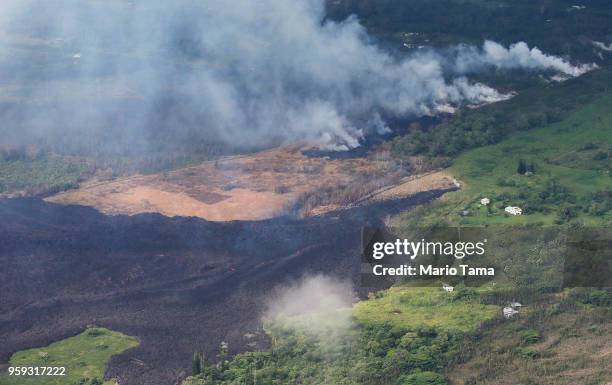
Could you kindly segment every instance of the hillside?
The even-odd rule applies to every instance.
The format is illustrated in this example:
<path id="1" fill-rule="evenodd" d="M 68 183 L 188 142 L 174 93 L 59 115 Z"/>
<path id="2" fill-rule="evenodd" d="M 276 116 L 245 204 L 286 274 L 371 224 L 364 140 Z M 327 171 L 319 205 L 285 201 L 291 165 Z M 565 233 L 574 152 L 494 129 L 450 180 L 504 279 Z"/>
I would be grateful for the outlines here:
<path id="1" fill-rule="evenodd" d="M 612 0 L 159 0 L 0 0 L 0 377 L 0 385 L 612 385 Z M 65 368 L 65 376 L 36 374 L 46 366 Z"/>
<path id="2" fill-rule="evenodd" d="M 485 263 L 498 269 L 494 280 L 479 287 L 469 287 L 459 283 L 451 295 L 439 289 L 440 281 L 429 282 L 433 287 L 421 288 L 419 282 L 408 282 L 371 295 L 354 305 L 351 312 L 353 323 L 346 335 L 330 353 L 324 340 L 308 335 L 307 323 L 298 322 L 297 326 L 265 329 L 273 343 L 270 351 L 239 355 L 225 363 L 215 364 L 215 357 L 209 357 L 200 373 L 184 382 L 189 385 L 206 385 L 216 383 L 283 381 L 313 384 L 342 383 L 409 385 L 544 384 L 608 384 L 611 380 L 609 363 L 611 331 L 607 324 L 611 316 L 612 294 L 609 290 L 563 288 L 567 238 L 577 231 L 570 226 L 585 225 L 603 226 L 610 223 L 609 195 L 612 190 L 610 164 L 612 94 L 605 92 L 576 105 L 560 119 L 531 129 L 510 133 L 499 142 L 459 153 L 446 173 L 459 179 L 461 189 L 401 215 L 391 221 L 402 235 L 409 237 L 424 228 L 443 225 L 486 226 L 481 235 L 489 240 Z M 502 318 L 501 309 L 515 300 L 523 304 L 518 316 L 510 320 Z M 503 212 L 507 204 L 524 207 L 524 215 L 511 217 Z M 518 162 L 522 161 L 532 173 L 517 174 Z M 488 111 L 512 113 L 512 108 L 501 105 Z M 482 197 L 491 198 L 489 207 L 479 205 Z M 554 104 L 554 97 L 542 103 L 544 108 Z M 545 96 L 558 91 L 540 90 Z M 487 109 L 477 112 L 486 117 Z"/>
<path id="3" fill-rule="evenodd" d="M 419 220 L 427 223 L 488 224 L 541 224 L 545 225 L 577 222 L 592 225 L 600 225 L 610 223 L 612 216 L 609 197 L 612 192 L 612 161 L 611 157 L 612 141 L 612 118 L 609 113 L 612 106 L 612 94 L 608 93 L 580 108 L 563 120 L 531 131 L 517 133 L 497 144 L 467 151 L 456 158 L 449 172 L 462 182 L 461 191 L 448 194 L 423 211 L 423 217 Z M 521 175 L 516 172 L 520 160 L 535 168 L 532 175 Z M 503 212 L 506 206 L 517 206 L 523 208 L 524 216 L 510 216 Z M 487 207 L 480 205 L 480 198 L 489 198 L 492 203 Z M 412 216 L 405 220 L 415 220 Z"/>

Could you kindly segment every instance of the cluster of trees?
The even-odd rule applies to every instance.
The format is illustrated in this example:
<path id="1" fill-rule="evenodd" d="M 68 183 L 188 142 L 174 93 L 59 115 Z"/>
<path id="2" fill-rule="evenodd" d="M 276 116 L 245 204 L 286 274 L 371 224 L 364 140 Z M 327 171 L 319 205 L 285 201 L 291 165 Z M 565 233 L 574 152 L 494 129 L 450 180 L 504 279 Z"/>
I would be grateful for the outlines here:
<path id="1" fill-rule="evenodd" d="M 367 385 L 446 385 L 443 369 L 459 350 L 462 336 L 430 328 L 409 329 L 383 324 L 381 325 L 363 325 L 353 334 L 344 338 L 334 338 L 324 341 L 294 329 L 280 328 L 273 331 L 273 348 L 269 351 L 244 353 L 223 365 L 201 364 L 202 357 L 198 354 L 194 355 L 193 364 L 195 375 L 185 382 L 190 385 L 257 384 L 273 384 L 296 383 L 324 384 L 335 383 L 342 384 L 357 383 Z"/>
<path id="2" fill-rule="evenodd" d="M 89 153 L 78 156 L 68 156 L 55 154 L 47 147 L 31 145 L 27 146 L 20 146 L 0 145 L 0 194 L 6 192 L 13 193 L 19 191 L 28 196 L 43 196 L 78 187 L 78 183 L 95 175 L 102 179 L 112 179 L 120 176 L 131 175 L 137 173 L 152 173 L 181 167 L 218 157 L 223 152 L 218 146 L 198 147 L 199 152 L 173 150 L 138 154 L 127 156 Z"/>
<path id="3" fill-rule="evenodd" d="M 519 159 L 517 167 L 517 174 L 522 175 L 524 175 L 528 173 L 531 174 L 535 174 L 536 171 L 534 163 L 532 162 L 528 164 L 525 160 L 521 159 Z"/>
<path id="4" fill-rule="evenodd" d="M 549 178 L 535 188 L 531 187 L 527 184 L 519 183 L 512 179 L 500 179 L 497 184 L 502 187 L 516 187 L 514 192 L 505 191 L 498 194 L 494 197 L 495 201 L 501 202 L 502 206 L 511 203 L 522 208 L 525 214 L 534 213 L 544 213 L 557 212 L 556 224 L 566 223 L 582 212 L 591 216 L 600 217 L 612 212 L 612 191 L 606 190 L 590 193 L 583 196 L 576 195 L 566 186 L 562 184 L 555 178 Z M 519 164 L 519 169 L 529 171 L 532 167 L 523 162 L 523 165 Z"/>
<path id="5" fill-rule="evenodd" d="M 487 348 L 480 345 L 485 330 L 505 325 L 497 318 L 483 325 L 483 329 L 475 334 L 450 332 L 437 328 L 401 326 L 388 323 L 360 324 L 347 335 L 341 338 L 330 336 L 325 340 L 294 329 L 278 326 L 271 327 L 272 345 L 271 350 L 243 353 L 228 361 L 223 354 L 218 364 L 202 363 L 202 355 L 195 353 L 193 359 L 194 375 L 185 381 L 184 385 L 277 384 L 297 383 L 318 384 L 407 385 L 448 385 L 444 373 L 449 366 L 469 360 L 477 351 Z M 593 289 L 571 291 L 562 305 L 536 307 L 538 315 L 528 316 L 515 326 L 509 339 L 515 341 L 512 349 L 503 349 L 506 355 L 532 361 L 539 356 L 539 352 L 529 347 L 544 338 L 541 328 L 543 318 L 556 317 L 568 308 L 575 308 L 577 302 L 610 307 L 612 297 L 609 291 Z M 547 301 L 554 296 L 556 290 L 521 287 L 515 291 L 486 292 L 487 298 L 480 298 L 480 294 L 469 288 L 463 289 L 465 295 L 452 300 L 461 302 L 467 298 L 487 303 L 503 304 L 510 300 Z"/>
<path id="6" fill-rule="evenodd" d="M 432 129 L 424 130 L 413 130 L 405 136 L 395 138 L 391 146 L 391 153 L 397 157 L 405 157 L 415 155 L 423 155 L 433 157 L 452 157 L 466 150 L 496 143 L 507 137 L 511 133 L 539 128 L 564 119 L 568 114 L 607 90 L 600 81 L 612 82 L 612 71 L 603 69 L 550 87 L 534 87 L 524 90 L 512 99 L 475 109 L 461 109 L 452 117 Z"/>
<path id="7" fill-rule="evenodd" d="M 474 148 L 497 143 L 506 137 L 509 133 L 542 127 L 548 124 L 561 120 L 563 115 L 562 111 L 556 107 L 547 108 L 543 106 L 541 111 L 525 111 L 518 108 L 513 112 L 504 111 L 497 105 L 491 105 L 478 110 L 469 110 L 460 112 L 451 119 L 428 131 L 417 131 L 395 139 L 392 146 L 392 151 L 396 156 L 425 155 L 433 157 L 442 156 L 452 157 L 463 151 Z M 501 102 L 500 105 L 508 102 Z"/>
<path id="8" fill-rule="evenodd" d="M 527 214 L 540 212 L 541 213 L 558 212 L 558 222 L 563 223 L 575 217 L 579 208 L 577 196 L 571 192 L 569 188 L 561 183 L 555 178 L 549 178 L 543 183 L 539 183 L 538 187 L 534 188 L 525 183 L 518 183 L 511 179 L 503 179 L 497 182 L 499 186 L 506 187 L 516 187 L 516 191 L 513 192 L 505 191 L 495 196 L 495 200 L 502 203 L 502 205 L 509 204 L 517 205 L 522 208 L 524 213 Z M 523 171 L 523 174 L 531 168 L 524 162 L 520 163 L 518 172 Z"/>
<path id="9" fill-rule="evenodd" d="M 15 152 L 11 151 L 8 156 L 0 157 L 0 193 L 21 191 L 30 196 L 46 195 L 76 187 L 83 176 L 88 174 L 88 168 L 85 163 L 59 157 L 53 157 L 44 155 L 34 158 L 28 156 L 26 152 L 19 151 Z"/>
<path id="10" fill-rule="evenodd" d="M 221 342 L 219 346 L 217 357 L 217 364 L 215 365 L 211 363 L 203 353 L 195 351 L 192 358 L 192 375 L 212 382 L 224 379 L 224 374 L 228 368 L 228 354 L 229 356 L 228 345 L 226 342 Z"/>
<path id="11" fill-rule="evenodd" d="M 561 120 L 562 112 L 554 106 L 551 110 L 528 112 L 517 110 L 511 116 L 495 112 L 495 108 L 484 108 L 480 110 L 470 110 L 459 113 L 454 117 L 429 131 L 417 131 L 395 140 L 392 146 L 392 150 L 395 155 L 404 156 L 410 155 L 445 156 L 451 157 L 469 149 L 497 143 L 506 137 L 509 133 L 542 127 L 548 124 Z"/>

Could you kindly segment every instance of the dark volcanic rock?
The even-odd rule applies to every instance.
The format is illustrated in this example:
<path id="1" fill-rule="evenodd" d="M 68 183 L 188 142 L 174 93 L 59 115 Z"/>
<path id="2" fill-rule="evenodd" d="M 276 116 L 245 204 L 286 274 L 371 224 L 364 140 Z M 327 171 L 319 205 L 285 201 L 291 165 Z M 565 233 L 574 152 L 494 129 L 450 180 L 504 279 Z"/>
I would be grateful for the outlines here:
<path id="1" fill-rule="evenodd" d="M 128 216 L 105 216 L 93 209 L 79 206 L 60 206 L 33 199 L 0 200 L 0 348 L 0 362 L 6 362 L 14 351 L 48 344 L 56 340 L 77 334 L 91 323 L 139 337 L 141 346 L 113 358 L 107 370 L 107 376 L 118 378 L 121 384 L 146 385 L 168 385 L 188 374 L 191 354 L 198 349 L 213 357 L 220 341 L 228 341 L 232 353 L 247 349 L 246 333 L 260 333 L 260 317 L 264 298 L 275 286 L 309 273 L 322 273 L 356 279 L 359 267 L 360 229 L 367 224 L 375 225 L 383 215 L 431 199 L 443 191 L 422 194 L 408 199 L 360 207 L 325 216 L 303 219 L 283 218 L 250 222 L 209 222 L 196 218 L 170 218 L 155 214 Z M 265 347 L 265 338 L 261 337 L 255 348 Z"/>

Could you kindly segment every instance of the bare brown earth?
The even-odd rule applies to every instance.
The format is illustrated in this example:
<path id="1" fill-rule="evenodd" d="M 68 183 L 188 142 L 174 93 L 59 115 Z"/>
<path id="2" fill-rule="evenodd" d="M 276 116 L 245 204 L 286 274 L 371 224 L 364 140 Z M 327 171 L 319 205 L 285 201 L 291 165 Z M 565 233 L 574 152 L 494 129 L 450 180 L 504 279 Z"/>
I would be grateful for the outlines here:
<path id="1" fill-rule="evenodd" d="M 198 217 L 212 221 L 249 220 L 267 219 L 283 214 L 308 199 L 309 205 L 306 214 L 320 214 L 367 198 L 386 199 L 403 198 L 424 191 L 453 188 L 452 178 L 442 172 L 427 174 L 423 177 L 413 176 L 407 177 L 409 170 L 383 157 L 340 159 L 332 159 L 324 157 L 308 157 L 302 153 L 303 148 L 298 145 L 277 148 L 249 155 L 227 157 L 195 166 L 158 174 L 132 176 L 111 181 L 86 183 L 77 189 L 61 193 L 47 198 L 47 202 L 91 206 L 106 214 L 125 214 L 130 215 L 155 212 L 168 216 Z M 326 191 L 325 198 L 311 199 L 320 191 Z"/>

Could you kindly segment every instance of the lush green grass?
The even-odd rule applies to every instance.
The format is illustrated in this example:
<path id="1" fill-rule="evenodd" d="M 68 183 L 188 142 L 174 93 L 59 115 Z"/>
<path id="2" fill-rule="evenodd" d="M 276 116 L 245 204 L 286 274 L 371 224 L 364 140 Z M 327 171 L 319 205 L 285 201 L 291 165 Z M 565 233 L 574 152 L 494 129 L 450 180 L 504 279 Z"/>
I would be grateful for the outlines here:
<path id="1" fill-rule="evenodd" d="M 36 377 L 10 376 L 6 373 L 0 374 L 0 385 L 61 385 L 76 384 L 80 380 L 86 378 L 92 379 L 96 378 L 101 380 L 104 375 L 104 369 L 106 364 L 112 356 L 131 348 L 136 347 L 139 343 L 136 338 L 103 328 L 92 327 L 80 334 L 54 343 L 46 347 L 30 349 L 17 352 L 10 359 L 10 366 L 17 367 L 31 367 L 52 366 L 66 367 L 66 376 L 42 376 Z"/>
<path id="2" fill-rule="evenodd" d="M 458 156 L 450 169 L 451 173 L 463 183 L 461 191 L 447 194 L 422 212 L 426 222 L 439 222 L 441 218 L 451 223 L 474 224 L 525 224 L 529 223 L 552 224 L 558 219 L 560 207 L 567 204 L 577 206 L 575 219 L 587 224 L 611 223 L 612 217 L 610 212 L 596 217 L 588 212 L 587 207 L 591 200 L 590 194 L 612 190 L 612 160 L 609 156 L 612 140 L 612 94 L 609 93 L 577 110 L 564 120 L 533 131 L 517 133 L 497 144 L 470 150 Z M 504 214 L 503 207 L 510 205 L 523 206 L 528 200 L 527 195 L 539 194 L 553 180 L 565 189 L 569 197 L 557 202 L 541 202 L 541 210 L 522 216 L 509 216 Z M 519 158 L 535 165 L 536 171 L 534 175 L 518 175 L 516 170 Z M 483 196 L 492 199 L 490 211 L 480 205 L 479 201 Z M 466 216 L 459 216 L 464 211 L 468 212 Z"/>
<path id="3" fill-rule="evenodd" d="M 460 291 L 449 293 L 444 292 L 440 287 L 419 287 L 397 286 L 379 294 L 377 298 L 357 303 L 354 309 L 354 316 L 360 323 L 371 324 L 389 324 L 399 327 L 424 328 L 435 328 L 439 330 L 459 332 L 466 332 L 473 331 L 484 321 L 492 318 L 500 312 L 500 307 L 491 305 L 486 305 L 472 301 L 458 299 L 461 295 Z M 491 289 L 483 288 L 477 288 L 477 292 L 483 292 Z"/>

